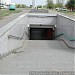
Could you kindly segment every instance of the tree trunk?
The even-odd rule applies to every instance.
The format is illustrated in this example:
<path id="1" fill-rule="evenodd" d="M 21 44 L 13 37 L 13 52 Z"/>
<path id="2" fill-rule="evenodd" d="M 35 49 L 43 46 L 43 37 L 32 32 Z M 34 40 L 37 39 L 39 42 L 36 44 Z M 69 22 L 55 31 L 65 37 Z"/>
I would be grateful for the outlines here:
<path id="1" fill-rule="evenodd" d="M 74 11 L 74 8 L 72 8 L 72 11 Z"/>

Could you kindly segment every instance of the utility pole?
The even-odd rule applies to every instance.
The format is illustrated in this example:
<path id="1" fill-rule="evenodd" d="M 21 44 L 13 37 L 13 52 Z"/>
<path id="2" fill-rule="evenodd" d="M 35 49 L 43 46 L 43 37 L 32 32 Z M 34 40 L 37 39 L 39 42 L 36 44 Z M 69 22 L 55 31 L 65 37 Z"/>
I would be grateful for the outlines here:
<path id="1" fill-rule="evenodd" d="M 0 4 L 1 2 L 1 0 L 0 0 Z"/>
<path id="2" fill-rule="evenodd" d="M 35 0 L 32 0 L 32 8 L 35 8 Z"/>

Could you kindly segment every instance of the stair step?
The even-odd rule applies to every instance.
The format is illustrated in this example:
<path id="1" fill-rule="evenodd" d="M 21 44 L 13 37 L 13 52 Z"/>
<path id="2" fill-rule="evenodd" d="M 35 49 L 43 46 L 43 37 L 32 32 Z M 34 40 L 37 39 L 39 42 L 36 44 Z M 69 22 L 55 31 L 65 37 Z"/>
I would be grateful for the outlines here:
<path id="1" fill-rule="evenodd" d="M 57 49 L 55 48 L 59 49 L 61 48 L 62 49 L 68 49 L 66 45 L 65 45 L 63 41 L 53 40 L 26 40 L 25 42 L 26 48 L 34 48 L 32 49 L 37 48 L 54 48 Z"/>

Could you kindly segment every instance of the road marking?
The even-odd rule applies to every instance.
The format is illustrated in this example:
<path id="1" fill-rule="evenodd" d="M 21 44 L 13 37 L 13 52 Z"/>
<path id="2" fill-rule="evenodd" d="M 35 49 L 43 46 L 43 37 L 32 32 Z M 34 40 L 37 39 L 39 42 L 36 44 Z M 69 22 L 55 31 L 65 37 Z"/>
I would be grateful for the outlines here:
<path id="1" fill-rule="evenodd" d="M 19 17 L 21 18 L 28 14 L 29 13 L 26 13 L 20 16 Z"/>

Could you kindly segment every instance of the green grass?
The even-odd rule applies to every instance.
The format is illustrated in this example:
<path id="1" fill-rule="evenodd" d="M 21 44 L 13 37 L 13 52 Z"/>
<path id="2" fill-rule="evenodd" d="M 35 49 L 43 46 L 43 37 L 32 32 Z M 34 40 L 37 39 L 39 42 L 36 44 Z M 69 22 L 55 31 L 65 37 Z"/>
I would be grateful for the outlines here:
<path id="1" fill-rule="evenodd" d="M 22 10 L 12 10 L 0 9 L 0 18 L 2 18 L 6 16 L 9 16 L 10 14 L 22 12 Z"/>
<path id="2" fill-rule="evenodd" d="M 73 11 L 57 11 L 63 13 L 70 15 L 75 16 L 75 11 L 71 12 Z"/>

